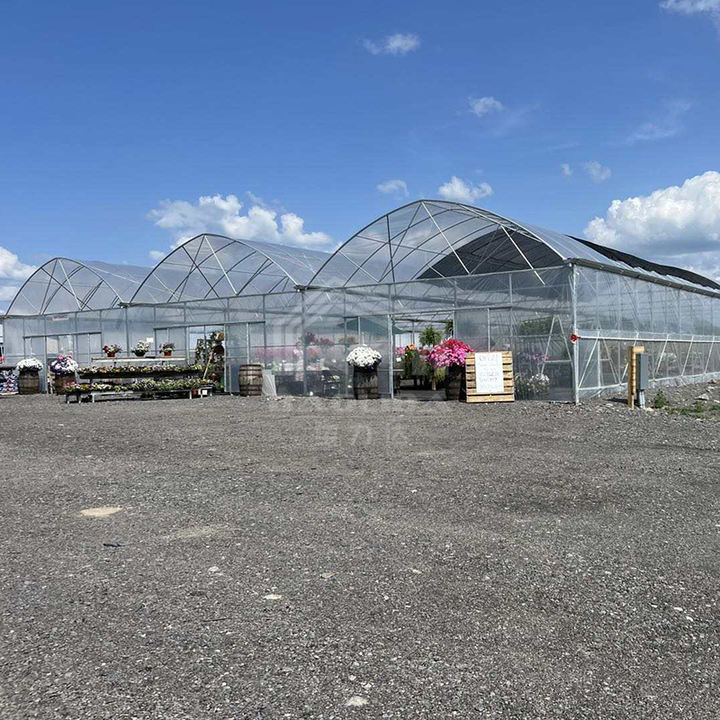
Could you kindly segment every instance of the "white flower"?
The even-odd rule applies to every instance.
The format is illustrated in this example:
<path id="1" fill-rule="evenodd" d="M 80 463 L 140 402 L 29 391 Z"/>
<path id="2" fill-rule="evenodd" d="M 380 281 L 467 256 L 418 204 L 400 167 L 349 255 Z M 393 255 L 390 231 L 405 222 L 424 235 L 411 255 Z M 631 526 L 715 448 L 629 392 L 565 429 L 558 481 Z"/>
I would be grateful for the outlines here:
<path id="1" fill-rule="evenodd" d="M 16 369 L 19 371 L 26 371 L 30 370 L 35 371 L 39 371 L 43 368 L 43 364 L 38 359 L 34 358 L 26 358 L 17 362 Z"/>
<path id="2" fill-rule="evenodd" d="M 346 359 L 348 364 L 360 368 L 371 368 L 378 364 L 382 359 L 382 355 L 377 351 L 366 345 L 360 345 L 351 350 Z"/>

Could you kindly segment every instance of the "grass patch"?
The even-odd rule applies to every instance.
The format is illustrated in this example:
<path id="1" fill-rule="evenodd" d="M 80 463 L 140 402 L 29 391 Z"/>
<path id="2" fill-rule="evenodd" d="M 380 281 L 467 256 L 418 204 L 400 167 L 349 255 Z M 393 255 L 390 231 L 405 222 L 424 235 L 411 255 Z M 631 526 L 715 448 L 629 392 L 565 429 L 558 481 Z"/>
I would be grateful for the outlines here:
<path id="1" fill-rule="evenodd" d="M 690 405 L 671 407 L 662 406 L 668 413 L 702 419 L 716 419 L 720 420 L 720 403 L 701 401 L 699 400 Z"/>

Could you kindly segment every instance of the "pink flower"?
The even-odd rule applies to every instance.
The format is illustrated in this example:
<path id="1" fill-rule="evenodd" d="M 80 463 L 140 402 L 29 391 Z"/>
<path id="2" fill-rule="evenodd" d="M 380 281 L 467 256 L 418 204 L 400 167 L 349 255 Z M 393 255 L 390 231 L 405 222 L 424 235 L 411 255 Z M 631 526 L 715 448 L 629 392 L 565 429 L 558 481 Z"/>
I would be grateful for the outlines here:
<path id="1" fill-rule="evenodd" d="M 471 347 L 459 340 L 451 338 L 433 347 L 428 356 L 428 362 L 434 367 L 464 366 L 467 354 L 475 351 Z"/>

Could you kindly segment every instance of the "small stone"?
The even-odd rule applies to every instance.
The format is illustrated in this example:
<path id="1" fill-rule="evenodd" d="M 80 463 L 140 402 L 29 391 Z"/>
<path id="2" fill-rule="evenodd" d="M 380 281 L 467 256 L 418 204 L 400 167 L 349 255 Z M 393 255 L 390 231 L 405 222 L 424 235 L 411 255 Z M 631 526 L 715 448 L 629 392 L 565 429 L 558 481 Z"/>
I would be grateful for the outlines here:
<path id="1" fill-rule="evenodd" d="M 102 506 L 104 507 L 89 508 L 81 510 L 80 514 L 87 517 L 103 517 L 119 512 L 124 508 L 117 506 Z"/>
<path id="2" fill-rule="evenodd" d="M 706 402 L 710 400 L 710 398 L 708 394 L 707 393 L 703 393 L 695 398 L 697 400 Z"/>
<path id="3" fill-rule="evenodd" d="M 209 574 L 210 573 L 216 573 L 220 571 L 220 568 L 217 566 L 213 566 L 208 569 Z"/>
<path id="4" fill-rule="evenodd" d="M 282 599 L 283 596 L 279 594 L 275 594 L 271 593 L 264 596 L 262 597 L 266 600 L 275 601 Z"/>
<path id="5" fill-rule="evenodd" d="M 368 699 L 362 696 L 352 696 L 346 703 L 346 707 L 359 707 L 364 706 L 368 704 Z"/>

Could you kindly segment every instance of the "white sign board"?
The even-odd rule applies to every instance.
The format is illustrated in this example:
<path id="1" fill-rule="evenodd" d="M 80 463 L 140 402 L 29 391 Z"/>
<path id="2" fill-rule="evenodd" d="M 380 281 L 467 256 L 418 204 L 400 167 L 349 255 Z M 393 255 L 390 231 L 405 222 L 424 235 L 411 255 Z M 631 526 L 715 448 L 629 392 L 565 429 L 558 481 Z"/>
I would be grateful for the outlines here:
<path id="1" fill-rule="evenodd" d="M 476 389 L 478 393 L 489 394 L 501 394 L 505 392 L 503 370 L 503 352 L 481 352 L 474 354 L 475 358 Z"/>

